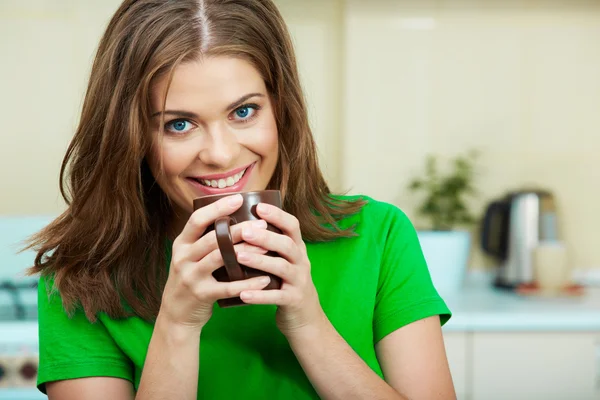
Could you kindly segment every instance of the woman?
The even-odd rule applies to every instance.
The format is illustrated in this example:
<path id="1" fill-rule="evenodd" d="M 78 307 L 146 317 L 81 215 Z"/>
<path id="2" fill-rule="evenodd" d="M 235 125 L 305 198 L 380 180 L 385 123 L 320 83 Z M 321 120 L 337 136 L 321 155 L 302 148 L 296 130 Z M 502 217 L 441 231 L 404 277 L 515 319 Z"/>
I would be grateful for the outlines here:
<path id="1" fill-rule="evenodd" d="M 362 196 L 331 195 L 318 167 L 315 146 L 308 123 L 291 41 L 281 16 L 271 0 L 125 0 L 114 16 L 100 42 L 77 131 L 62 164 L 62 191 L 69 209 L 32 240 L 39 253 L 31 273 L 40 273 L 39 302 L 40 368 L 37 386 L 53 400 L 84 399 L 313 399 L 447 399 L 455 397 L 440 330 L 451 314 L 431 283 L 414 229 L 405 215 L 393 206 Z M 194 212 L 191 201 L 205 194 L 260 190 L 267 188 L 282 190 L 283 210 L 263 204 L 257 209 L 262 222 L 237 224 L 231 230 L 240 262 L 283 278 L 282 289 L 263 291 L 269 279 L 257 278 L 229 283 L 217 282 L 211 273 L 223 265 L 214 234 L 201 235 L 216 218 L 233 213 L 242 202 L 235 194 Z M 222 309 L 214 304 L 219 299 L 240 296 L 248 306 Z M 281 235 L 265 231 L 266 221 L 282 229 Z M 281 257 L 266 257 L 268 249 L 277 252 Z"/>

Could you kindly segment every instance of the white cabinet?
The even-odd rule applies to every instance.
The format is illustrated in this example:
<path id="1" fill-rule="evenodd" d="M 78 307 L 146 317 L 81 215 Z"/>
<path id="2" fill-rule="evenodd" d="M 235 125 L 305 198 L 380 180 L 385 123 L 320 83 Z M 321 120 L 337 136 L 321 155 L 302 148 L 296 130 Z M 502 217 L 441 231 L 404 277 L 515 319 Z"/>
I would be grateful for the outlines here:
<path id="1" fill-rule="evenodd" d="M 600 400 L 600 332 L 589 333 L 581 332 L 469 332 L 444 331 L 445 346 L 458 400 Z"/>
<path id="2" fill-rule="evenodd" d="M 471 399 L 476 400 L 564 400 L 568 399 L 579 400 L 600 400 L 600 334 L 588 333 L 549 333 L 543 332 L 521 333 L 491 333 L 477 332 L 472 334 L 472 376 Z"/>
<path id="3" fill-rule="evenodd" d="M 460 400 L 464 400 L 468 399 L 468 362 L 467 358 L 468 354 L 468 342 L 470 334 L 462 332 L 444 332 L 444 339 L 447 357 L 448 359 L 457 397 Z"/>

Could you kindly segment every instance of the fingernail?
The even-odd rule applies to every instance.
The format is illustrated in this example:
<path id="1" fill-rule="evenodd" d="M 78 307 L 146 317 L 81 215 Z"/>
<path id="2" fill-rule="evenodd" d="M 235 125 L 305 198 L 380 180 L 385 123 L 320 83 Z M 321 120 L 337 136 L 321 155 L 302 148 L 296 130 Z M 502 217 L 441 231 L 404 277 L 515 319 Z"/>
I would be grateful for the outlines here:
<path id="1" fill-rule="evenodd" d="M 265 277 L 261 277 L 259 281 L 260 283 L 265 285 L 269 283 L 270 281 L 270 277 L 266 276 Z"/>
<path id="2" fill-rule="evenodd" d="M 252 293 L 246 292 L 242 292 L 240 295 L 240 296 L 243 300 L 247 300 L 252 299 L 253 296 Z"/>
<path id="3" fill-rule="evenodd" d="M 268 206 L 262 203 L 259 203 L 257 206 L 257 211 L 265 215 L 268 215 L 270 211 Z"/>
<path id="4" fill-rule="evenodd" d="M 242 232 L 243 237 L 250 239 L 252 239 L 254 236 L 254 232 L 252 229 L 248 228 L 244 228 Z"/>
<path id="5" fill-rule="evenodd" d="M 267 225 L 266 221 L 262 220 L 256 220 L 252 222 L 252 225 L 257 228 L 263 228 L 263 229 L 267 227 Z"/>
<path id="6" fill-rule="evenodd" d="M 228 204 L 232 207 L 237 206 L 240 202 L 242 199 L 241 195 L 238 194 L 233 196 L 228 199 Z"/>
<path id="7" fill-rule="evenodd" d="M 248 254 L 244 252 L 241 252 L 237 254 L 237 257 L 238 261 L 243 262 L 249 261 L 250 259 Z"/>

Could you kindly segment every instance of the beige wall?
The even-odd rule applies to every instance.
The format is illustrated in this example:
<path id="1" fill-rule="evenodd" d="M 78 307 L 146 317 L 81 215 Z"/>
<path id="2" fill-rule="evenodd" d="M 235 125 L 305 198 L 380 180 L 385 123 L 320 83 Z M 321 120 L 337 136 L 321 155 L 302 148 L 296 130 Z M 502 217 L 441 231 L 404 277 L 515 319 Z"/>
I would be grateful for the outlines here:
<path id="1" fill-rule="evenodd" d="M 339 148 L 342 117 L 342 105 L 341 98 L 343 79 L 342 69 L 343 51 L 343 0 L 275 0 L 286 20 L 295 44 L 301 78 L 306 97 L 312 129 L 319 148 L 320 164 L 333 190 L 340 190 L 341 173 L 339 159 Z"/>
<path id="2" fill-rule="evenodd" d="M 107 20 L 118 4 L 116 0 L 88 1 L 70 1 L 64 0 L 42 1 L 1 0 L 0 5 L 0 51 L 2 58 L 0 65 L 0 117 L 3 122 L 0 155 L 2 166 L 0 170 L 0 214 L 52 214 L 62 210 L 64 206 L 58 190 L 58 176 L 63 155 L 74 132 L 91 62 L 99 37 Z"/>
<path id="3" fill-rule="evenodd" d="M 475 1 L 461 0 L 431 1 L 413 0 L 368 2 L 349 0 L 347 4 L 345 79 L 342 182 L 355 190 L 398 204 L 414 217 L 415 199 L 404 189 L 410 177 L 421 170 L 425 154 L 432 152 L 448 158 L 468 148 L 478 148 L 482 153 L 477 183 L 482 195 L 472 206 L 479 213 L 490 197 L 501 196 L 506 190 L 527 186 L 542 186 L 554 192 L 558 203 L 561 230 L 570 247 L 575 267 L 600 267 L 600 248 L 598 244 L 600 183 L 600 1 Z M 471 262 L 474 266 L 485 263 L 477 250 Z"/>
<path id="4" fill-rule="evenodd" d="M 473 146 L 483 151 L 477 182 L 483 196 L 472 204 L 479 213 L 487 200 L 522 185 L 542 185 L 556 192 L 563 233 L 572 250 L 575 267 L 600 267 L 600 246 L 596 245 L 596 231 L 600 223 L 595 206 L 600 200 L 600 176 L 597 157 L 600 145 L 600 2 L 593 0 L 493 0 L 394 0 L 277 0 L 295 39 L 303 83 L 307 94 L 310 116 L 325 172 L 334 189 L 348 189 L 398 204 L 414 218 L 415 199 L 404 190 L 409 177 L 420 170 L 425 154 L 432 152 L 448 157 Z M 58 195 L 57 182 L 60 162 L 74 128 L 93 53 L 106 22 L 120 0 L 41 1 L 4 0 L 0 2 L 0 50 L 4 57 L 0 67 L 0 115 L 3 120 L 0 179 L 0 214 L 56 213 L 64 207 Z M 483 258 L 476 252 L 471 264 L 483 265 Z"/>

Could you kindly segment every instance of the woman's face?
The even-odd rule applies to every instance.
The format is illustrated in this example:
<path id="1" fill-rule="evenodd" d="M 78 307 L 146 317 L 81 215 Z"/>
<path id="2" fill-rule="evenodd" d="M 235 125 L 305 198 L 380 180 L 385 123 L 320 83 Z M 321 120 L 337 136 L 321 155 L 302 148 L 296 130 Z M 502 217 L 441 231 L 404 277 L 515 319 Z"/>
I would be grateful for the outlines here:
<path id="1" fill-rule="evenodd" d="M 272 178 L 278 159 L 278 136 L 273 107 L 261 75 L 250 63 L 240 58 L 226 57 L 209 57 L 180 65 L 176 68 L 169 88 L 164 110 L 162 104 L 167 86 L 167 75 L 157 81 L 152 90 L 153 132 L 158 137 L 161 111 L 164 115 L 164 137 L 157 141 L 147 158 L 155 179 L 177 209 L 178 217 L 187 219 L 193 210 L 193 199 L 206 195 L 265 189 Z"/>

